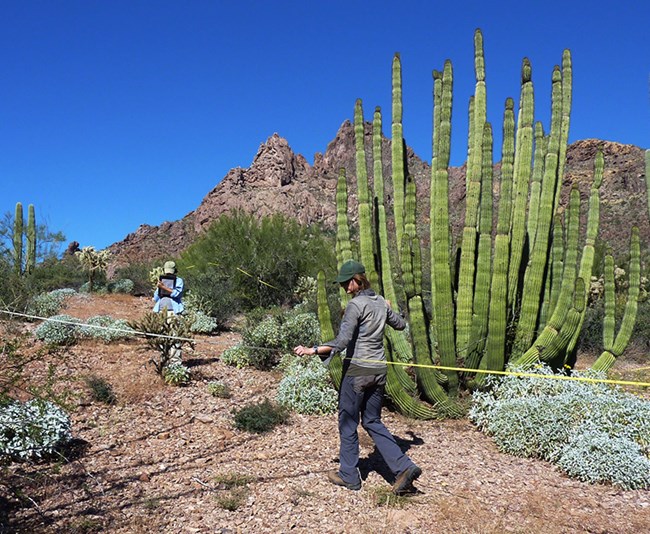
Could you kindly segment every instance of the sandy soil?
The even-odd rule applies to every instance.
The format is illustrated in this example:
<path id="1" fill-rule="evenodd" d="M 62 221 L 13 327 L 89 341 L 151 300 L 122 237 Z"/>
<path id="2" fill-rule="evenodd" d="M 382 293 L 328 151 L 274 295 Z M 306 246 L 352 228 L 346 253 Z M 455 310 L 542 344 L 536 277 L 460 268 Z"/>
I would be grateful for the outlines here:
<path id="1" fill-rule="evenodd" d="M 141 340 L 109 344 L 86 341 L 46 358 L 56 362 L 57 372 L 77 394 L 72 399 L 75 443 L 66 462 L 5 465 L 0 473 L 0 532 L 168 532 L 172 533 L 245 532 L 302 532 L 421 533 L 440 532 L 631 533 L 650 532 L 650 491 L 623 491 L 608 485 L 588 485 L 568 478 L 552 465 L 542 461 L 512 457 L 498 452 L 492 441 L 465 420 L 417 422 L 385 409 L 385 422 L 414 461 L 424 469 L 415 494 L 398 500 L 387 494 L 392 478 L 364 432 L 361 437 L 363 487 L 358 493 L 330 485 L 324 474 L 336 468 L 338 440 L 335 416 L 306 416 L 293 414 L 288 424 L 258 436 L 234 429 L 232 410 L 274 396 L 280 376 L 249 369 L 239 370 L 221 364 L 219 354 L 239 340 L 235 333 L 224 333 L 218 336 L 199 337 L 194 351 L 184 354 L 195 378 L 189 386 L 178 388 L 164 385 L 147 362 L 151 355 Z M 149 299 L 110 295 L 90 298 L 73 297 L 64 312 L 83 319 L 101 313 L 120 318 L 137 318 L 150 307 Z M 92 374 L 110 381 L 119 399 L 114 407 L 92 401 L 82 379 Z M 207 382 L 219 379 L 232 389 L 231 399 L 214 398 L 207 390 Z M 28 340 L 25 351 L 35 350 L 40 344 Z M 231 488 L 227 482 L 235 477 L 244 485 Z"/>

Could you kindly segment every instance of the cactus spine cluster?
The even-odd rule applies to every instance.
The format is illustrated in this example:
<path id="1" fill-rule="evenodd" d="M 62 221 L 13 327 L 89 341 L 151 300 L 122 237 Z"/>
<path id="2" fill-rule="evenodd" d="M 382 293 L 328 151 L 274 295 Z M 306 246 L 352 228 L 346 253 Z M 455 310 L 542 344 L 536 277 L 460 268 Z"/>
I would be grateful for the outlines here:
<path id="1" fill-rule="evenodd" d="M 388 234 L 389 206 L 385 206 L 381 146 L 381 110 L 374 110 L 372 152 L 373 188 L 369 188 L 362 103 L 355 105 L 355 122 L 360 256 L 375 285 L 389 300 L 409 313 L 410 339 L 388 328 L 385 345 L 389 362 L 413 360 L 416 384 L 400 365 L 388 365 L 387 393 L 404 413 L 417 417 L 456 416 L 462 413 L 455 398 L 461 386 L 479 387 L 485 376 L 468 370 L 502 371 L 508 363 L 531 364 L 541 360 L 559 368 L 573 365 L 577 341 L 587 303 L 587 282 L 591 276 L 599 216 L 599 192 L 603 171 L 602 153 L 596 157 L 584 247 L 579 249 L 580 194 L 574 187 L 564 217 L 564 233 L 559 205 L 571 107 L 571 57 L 568 50 L 563 52 L 562 67 L 555 67 L 552 78 L 551 126 L 547 137 L 540 122 L 534 122 L 534 95 L 530 60 L 523 59 L 516 129 L 513 99 L 505 100 L 500 183 L 493 184 L 493 134 L 487 115 L 485 68 L 482 33 L 478 29 L 474 37 L 476 86 L 470 101 L 465 215 L 456 283 L 452 274 L 456 253 L 452 251 L 449 197 L 449 171 L 453 75 L 452 64 L 447 60 L 442 71 L 433 71 L 433 120 L 428 267 L 425 262 L 415 222 L 417 192 L 404 157 L 401 61 L 396 53 L 392 65 L 392 169 L 394 234 Z M 602 362 L 614 360 L 627 343 L 635 318 L 638 289 L 638 230 L 632 231 L 632 261 L 628 305 L 617 337 L 609 326 Z M 346 211 L 345 176 L 341 175 L 337 191 L 337 248 L 340 264 L 351 249 Z M 422 277 L 422 269 L 429 267 L 431 277 Z M 446 368 L 441 372 L 429 366 L 433 363 Z M 423 278 L 430 280 L 430 287 L 423 287 Z M 464 365 L 466 373 L 451 369 Z M 422 403 L 418 396 L 430 402 L 434 408 Z M 390 254 L 397 249 L 397 262 Z"/>

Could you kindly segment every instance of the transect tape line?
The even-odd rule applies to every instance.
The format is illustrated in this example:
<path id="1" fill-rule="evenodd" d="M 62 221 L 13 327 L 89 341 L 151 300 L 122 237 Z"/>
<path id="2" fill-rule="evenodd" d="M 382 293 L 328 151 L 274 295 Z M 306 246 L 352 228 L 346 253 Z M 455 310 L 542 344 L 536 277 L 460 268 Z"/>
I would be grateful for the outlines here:
<path id="1" fill-rule="evenodd" d="M 385 361 L 387 365 L 436 369 L 446 371 L 453 371 L 465 373 L 476 373 L 509 376 L 527 377 L 574 381 L 643 387 L 650 387 L 650 383 L 646 382 L 601 379 L 560 375 L 544 375 L 533 373 L 463 368 L 428 364 L 422 364 L 403 362 Z M 42 317 L 34 315 L 20 313 L 7 310 L 0 310 L 0 313 L 33 319 L 44 320 L 66 324 L 128 333 L 134 335 L 141 335 L 147 337 L 158 337 L 181 341 L 186 341 L 194 343 L 203 343 L 212 344 L 207 340 L 197 340 L 189 338 L 142 332 L 130 329 L 122 329 L 89 324 Z M 242 348 L 261 350 L 277 350 L 266 347 L 259 347 L 242 345 Z M 348 361 L 359 362 L 377 363 L 376 360 L 372 360 L 356 358 L 352 358 Z"/>

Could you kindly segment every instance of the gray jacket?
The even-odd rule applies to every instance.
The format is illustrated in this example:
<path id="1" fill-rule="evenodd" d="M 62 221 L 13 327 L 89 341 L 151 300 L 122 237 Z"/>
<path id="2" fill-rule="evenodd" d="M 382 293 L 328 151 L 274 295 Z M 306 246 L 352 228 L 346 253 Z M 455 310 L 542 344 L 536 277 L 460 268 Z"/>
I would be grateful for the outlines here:
<path id="1" fill-rule="evenodd" d="M 351 376 L 385 374 L 386 370 L 384 347 L 384 332 L 386 324 L 398 330 L 403 330 L 406 325 L 405 321 L 401 316 L 390 309 L 383 297 L 379 296 L 371 288 L 359 292 L 348 304 L 345 310 L 337 337 L 334 340 L 323 344 L 332 348 L 332 354 L 341 352 L 346 349 L 345 360 L 350 360 L 347 374 Z"/>

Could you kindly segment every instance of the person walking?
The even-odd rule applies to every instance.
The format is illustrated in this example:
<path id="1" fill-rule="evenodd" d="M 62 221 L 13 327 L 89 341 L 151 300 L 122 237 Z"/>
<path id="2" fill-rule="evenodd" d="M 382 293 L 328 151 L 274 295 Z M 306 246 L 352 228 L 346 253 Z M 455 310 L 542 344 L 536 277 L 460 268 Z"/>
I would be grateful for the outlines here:
<path id="1" fill-rule="evenodd" d="M 403 318 L 392 310 L 388 302 L 371 289 L 363 264 L 351 259 L 342 265 L 336 280 L 352 298 L 346 306 L 337 337 L 333 340 L 314 347 L 296 346 L 293 353 L 301 356 L 306 355 L 332 356 L 346 350 L 343 362 L 343 375 L 339 392 L 338 409 L 340 444 L 340 469 L 328 473 L 328 481 L 351 490 L 359 490 L 361 486 L 361 477 L 358 469 L 359 451 L 358 426 L 360 422 L 372 439 L 377 449 L 396 478 L 392 488 L 393 493 L 400 494 L 411 489 L 413 482 L 421 475 L 421 469 L 401 450 L 393 436 L 381 421 L 381 413 L 387 370 L 384 348 L 384 331 L 387 324 L 398 330 L 403 330 L 406 324 Z"/>

